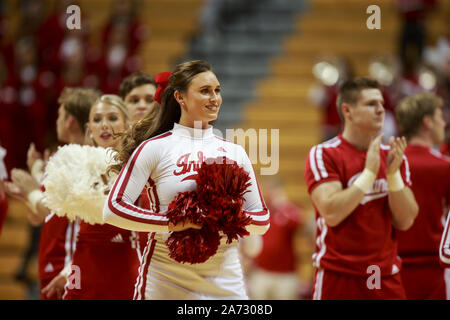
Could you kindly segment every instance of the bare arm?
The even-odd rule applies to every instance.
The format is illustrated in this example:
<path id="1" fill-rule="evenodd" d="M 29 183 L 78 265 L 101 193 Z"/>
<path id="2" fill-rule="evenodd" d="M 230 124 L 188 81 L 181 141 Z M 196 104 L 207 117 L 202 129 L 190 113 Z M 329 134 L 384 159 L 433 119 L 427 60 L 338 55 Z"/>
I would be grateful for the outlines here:
<path id="1" fill-rule="evenodd" d="M 30 194 L 35 191 L 40 193 L 40 187 L 37 181 L 27 172 L 23 170 L 19 169 L 12 169 L 11 176 L 13 183 L 5 183 L 5 189 L 8 195 L 30 206 L 29 199 Z M 32 219 L 34 224 L 42 223 L 47 215 L 51 212 L 44 204 L 43 201 L 43 197 L 39 198 L 36 198 L 36 203 L 31 213 L 33 215 Z"/>
<path id="2" fill-rule="evenodd" d="M 401 230 L 405 230 L 409 229 L 412 225 L 418 213 L 418 206 L 413 193 L 409 187 L 405 187 L 401 190 L 396 192 L 389 192 L 389 205 L 391 209 L 392 215 L 392 223 L 397 229 Z"/>
<path id="3" fill-rule="evenodd" d="M 380 159 L 379 152 L 382 135 L 381 135 L 372 140 L 367 153 L 364 173 L 356 179 L 354 184 L 344 190 L 339 181 L 326 182 L 315 188 L 311 194 L 312 201 L 325 221 L 329 226 L 334 227 L 338 225 L 350 215 L 358 206 L 364 197 L 365 193 L 369 190 L 375 179 L 379 169 L 380 163 Z"/>
<path id="4" fill-rule="evenodd" d="M 399 169 L 404 157 L 403 157 L 406 146 L 406 138 L 395 138 L 391 137 L 390 144 L 391 149 L 388 155 L 387 162 L 388 166 L 386 170 L 389 192 L 389 204 L 392 214 L 392 223 L 398 230 L 406 230 L 410 228 L 418 214 L 419 208 L 413 193 L 409 187 L 404 186 L 402 178 Z"/>
<path id="5" fill-rule="evenodd" d="M 325 221 L 329 226 L 334 227 L 338 225 L 350 215 L 357 207 L 364 197 L 364 192 L 354 185 L 342 190 L 342 184 L 338 181 L 329 182 L 323 183 L 313 190 L 311 197 L 314 204 Z"/>

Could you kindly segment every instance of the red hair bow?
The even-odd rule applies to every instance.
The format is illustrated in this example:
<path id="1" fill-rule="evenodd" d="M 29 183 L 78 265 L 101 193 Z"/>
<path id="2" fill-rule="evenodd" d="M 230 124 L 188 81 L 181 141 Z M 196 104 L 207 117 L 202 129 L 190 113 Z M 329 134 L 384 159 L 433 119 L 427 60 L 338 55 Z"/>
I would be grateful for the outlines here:
<path id="1" fill-rule="evenodd" d="M 155 75 L 155 81 L 157 85 L 157 89 L 155 93 L 154 100 L 161 104 L 161 100 L 164 90 L 168 85 L 168 80 L 170 76 L 173 73 L 169 72 L 162 72 L 164 73 L 159 73 Z"/>

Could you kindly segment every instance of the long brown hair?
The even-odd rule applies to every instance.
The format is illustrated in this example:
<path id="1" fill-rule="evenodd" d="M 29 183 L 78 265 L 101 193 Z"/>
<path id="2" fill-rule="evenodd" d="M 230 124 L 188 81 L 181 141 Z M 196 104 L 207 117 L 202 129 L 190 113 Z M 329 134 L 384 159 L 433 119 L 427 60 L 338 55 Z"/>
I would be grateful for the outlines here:
<path id="1" fill-rule="evenodd" d="M 112 165 L 108 168 L 108 172 L 119 172 L 126 163 L 136 148 L 144 141 L 168 131 L 172 129 L 175 123 L 179 122 L 181 115 L 181 108 L 174 96 L 175 91 L 186 92 L 191 82 L 196 75 L 203 72 L 212 71 L 210 66 L 207 62 L 199 60 L 194 60 L 183 63 L 176 66 L 168 81 L 168 85 L 164 90 L 161 101 L 161 108 L 153 108 L 149 114 L 144 118 L 135 123 L 130 130 L 125 133 L 121 142 L 118 152 L 115 157 L 117 164 Z"/>

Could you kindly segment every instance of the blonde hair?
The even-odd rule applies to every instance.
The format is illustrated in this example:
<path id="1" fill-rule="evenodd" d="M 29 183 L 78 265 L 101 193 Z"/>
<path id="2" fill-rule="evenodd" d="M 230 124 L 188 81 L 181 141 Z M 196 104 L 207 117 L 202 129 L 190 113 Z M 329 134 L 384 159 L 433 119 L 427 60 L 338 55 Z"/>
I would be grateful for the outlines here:
<path id="1" fill-rule="evenodd" d="M 94 106 L 100 103 L 101 102 L 110 104 L 116 106 L 122 113 L 124 117 L 127 122 L 129 121 L 129 116 L 128 111 L 122 98 L 117 95 L 111 94 L 104 94 L 99 97 L 94 104 Z"/>
<path id="2" fill-rule="evenodd" d="M 425 116 L 433 116 L 436 110 L 443 107 L 443 99 L 432 93 L 420 93 L 402 99 L 396 108 L 396 116 L 400 131 L 401 134 L 406 136 L 407 140 L 411 139 L 415 135 L 419 132 L 422 121 Z"/>
<path id="3" fill-rule="evenodd" d="M 121 112 L 124 117 L 125 124 L 129 123 L 129 116 L 128 111 L 122 99 L 122 98 L 117 95 L 111 94 L 103 94 L 93 103 L 93 107 L 100 103 L 105 103 L 110 104 L 118 108 Z M 91 139 L 93 143 L 93 145 L 97 147 L 98 146 L 94 139 L 90 138 L 90 134 L 89 130 L 85 130 L 85 139 Z M 124 133 L 114 133 L 113 131 L 113 136 L 116 137 L 122 137 Z M 88 124 L 86 122 L 86 128 Z"/>

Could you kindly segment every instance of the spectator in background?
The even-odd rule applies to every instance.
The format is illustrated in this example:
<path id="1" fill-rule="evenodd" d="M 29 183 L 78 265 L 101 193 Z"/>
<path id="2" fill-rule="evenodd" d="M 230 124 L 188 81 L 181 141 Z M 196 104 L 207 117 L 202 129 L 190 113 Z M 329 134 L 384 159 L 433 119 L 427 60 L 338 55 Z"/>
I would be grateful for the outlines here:
<path id="1" fill-rule="evenodd" d="M 0 53 L 0 140 L 2 145 L 8 152 L 3 160 L 6 166 L 7 173 L 13 168 L 18 167 L 22 163 L 17 155 L 19 150 L 16 137 L 10 133 L 14 131 L 16 117 L 19 117 L 19 111 L 17 107 L 18 96 L 18 92 L 15 87 L 15 83 L 10 68 L 6 65 L 5 60 Z"/>
<path id="2" fill-rule="evenodd" d="M 137 4 L 136 0 L 125 1 L 119 0 L 115 0 L 112 7 L 112 12 L 108 22 L 105 27 L 102 35 L 103 43 L 106 43 L 111 35 L 116 24 L 119 23 L 126 25 L 127 32 L 129 41 L 129 51 L 134 54 L 141 43 L 147 39 L 148 35 L 148 30 L 146 26 L 142 24 L 138 21 L 136 12 Z"/>
<path id="3" fill-rule="evenodd" d="M 447 294 L 450 289 L 450 270 L 446 272 L 439 264 L 439 245 L 444 230 L 443 225 L 449 208 L 450 196 L 450 158 L 443 156 L 434 149 L 444 142 L 445 132 L 445 123 L 442 111 L 443 100 L 432 94 L 419 94 L 403 99 L 397 107 L 396 114 L 401 133 L 407 137 L 408 144 L 404 153 L 408 159 L 411 171 L 412 190 L 419 206 L 419 213 L 410 230 L 398 232 L 398 248 L 402 263 L 401 275 L 407 298 L 414 300 L 430 299 L 435 300 L 445 300 L 450 298 Z"/>
<path id="4" fill-rule="evenodd" d="M 54 83 L 54 78 L 52 73 L 41 68 L 38 63 L 38 54 L 35 42 L 32 38 L 21 38 L 15 44 L 14 49 L 15 81 L 14 86 L 17 91 L 18 99 L 15 107 L 16 109 L 14 121 L 15 125 L 15 131 L 20 131 L 22 135 L 16 135 L 15 138 L 18 148 L 16 156 L 19 157 L 18 167 L 25 168 L 25 163 L 27 148 L 32 140 L 39 150 L 43 150 L 48 131 L 48 120 L 49 112 L 48 105 L 50 97 L 47 94 L 50 88 Z"/>
<path id="5" fill-rule="evenodd" d="M 422 60 L 425 43 L 426 42 L 427 32 L 425 22 L 427 14 L 437 5 L 438 0 L 396 0 L 397 9 L 403 22 L 399 37 L 399 55 L 402 61 L 412 59 L 420 61 Z"/>
<path id="6" fill-rule="evenodd" d="M 318 107 L 322 109 L 322 140 L 327 140 L 337 135 L 342 129 L 342 123 L 337 111 L 336 102 L 340 85 L 355 74 L 352 66 L 350 60 L 342 56 L 334 56 L 329 58 L 325 57 L 322 61 L 318 62 L 313 69 L 313 73 L 321 83 L 320 85 L 313 87 L 310 93 L 310 98 Z"/>
<path id="7" fill-rule="evenodd" d="M 101 90 L 105 93 L 116 93 L 118 90 L 123 78 L 140 69 L 141 63 L 139 56 L 134 52 L 130 50 L 130 43 L 128 25 L 122 21 L 117 21 L 111 26 L 111 30 L 107 39 L 102 58 L 99 65 L 99 74 L 102 75 L 102 81 Z"/>
<path id="8" fill-rule="evenodd" d="M 44 21 L 45 17 L 45 5 L 44 1 L 40 0 L 20 0 L 19 3 L 19 9 L 21 13 L 19 25 L 19 29 L 17 31 L 16 38 L 29 37 L 36 37 Z"/>
<path id="9" fill-rule="evenodd" d="M 36 34 L 36 38 L 38 42 L 38 46 L 41 57 L 41 64 L 52 70 L 57 73 L 58 73 L 61 67 L 61 61 L 59 57 L 59 52 L 65 37 L 68 30 L 66 22 L 68 16 L 66 11 L 68 6 L 73 4 L 77 5 L 79 1 L 69 0 L 58 0 L 56 9 L 46 18 Z M 82 22 L 84 27 L 85 16 L 83 16 Z"/>
<path id="10" fill-rule="evenodd" d="M 269 230 L 262 237 L 262 247 L 260 253 L 254 258 L 253 265 L 250 270 L 248 285 L 250 297 L 257 300 L 268 299 L 287 300 L 298 299 L 300 292 L 300 285 L 298 247 L 299 239 L 303 230 L 303 217 L 301 209 L 289 200 L 286 195 L 280 182 L 274 179 L 271 180 L 267 179 L 263 186 L 264 198 L 271 214 Z"/>

